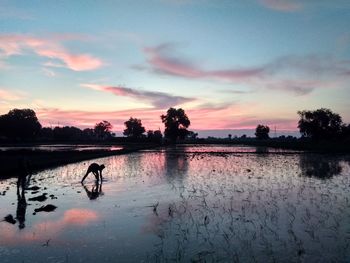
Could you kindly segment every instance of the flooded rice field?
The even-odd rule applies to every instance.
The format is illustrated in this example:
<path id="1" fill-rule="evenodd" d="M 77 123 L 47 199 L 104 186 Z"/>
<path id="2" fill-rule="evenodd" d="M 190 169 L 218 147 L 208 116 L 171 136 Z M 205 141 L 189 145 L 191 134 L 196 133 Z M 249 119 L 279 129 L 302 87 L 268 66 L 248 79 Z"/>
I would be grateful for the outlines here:
<path id="1" fill-rule="evenodd" d="M 17 187 L 17 178 L 0 180 L 0 217 L 4 219 L 0 224 L 0 262 L 188 262 L 350 262 L 350 156 L 336 156 L 296 152 L 281 151 L 251 147 L 228 147 L 227 146 L 176 147 L 109 157 L 67 165 L 40 172 L 32 176 L 29 184 L 24 191 Z M 92 162 L 103 163 L 105 167 L 103 184 L 95 182 L 93 174 L 89 175 L 83 185 L 79 182 Z"/>

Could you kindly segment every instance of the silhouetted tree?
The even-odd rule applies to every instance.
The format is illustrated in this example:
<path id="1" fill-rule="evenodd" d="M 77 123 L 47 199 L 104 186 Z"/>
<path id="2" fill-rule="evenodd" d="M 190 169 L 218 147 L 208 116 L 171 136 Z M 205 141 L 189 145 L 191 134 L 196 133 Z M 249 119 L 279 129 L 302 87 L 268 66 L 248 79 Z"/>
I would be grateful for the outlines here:
<path id="1" fill-rule="evenodd" d="M 97 137 L 97 138 L 104 139 L 110 137 L 111 137 L 111 130 L 113 127 L 110 122 L 104 120 L 101 122 L 96 124 L 94 128 L 94 132 Z"/>
<path id="2" fill-rule="evenodd" d="M 79 128 L 72 126 L 65 126 L 63 127 L 55 127 L 53 130 L 53 138 L 56 140 L 62 141 L 69 140 L 69 141 L 80 140 L 83 138 L 83 132 Z"/>
<path id="3" fill-rule="evenodd" d="M 184 110 L 180 108 L 178 109 L 173 108 L 169 108 L 166 115 L 161 115 L 161 119 L 165 126 L 165 137 L 170 139 L 172 142 L 176 142 L 177 138 L 183 139 L 187 136 L 188 132 L 187 128 L 190 126 L 190 121 L 186 114 Z"/>
<path id="4" fill-rule="evenodd" d="M 40 134 L 40 138 L 46 140 L 64 141 L 85 140 L 91 140 L 95 138 L 96 137 L 94 131 L 94 129 L 89 128 L 82 130 L 78 128 L 73 126 L 69 126 L 61 127 L 56 126 L 53 129 L 49 127 L 45 127 L 41 129 Z"/>
<path id="5" fill-rule="evenodd" d="M 342 128 L 342 138 L 349 139 L 350 139 L 350 124 L 346 125 L 343 125 Z"/>
<path id="6" fill-rule="evenodd" d="M 49 127 L 43 127 L 40 132 L 40 138 L 45 139 L 53 140 L 52 139 L 54 138 L 53 129 Z"/>
<path id="7" fill-rule="evenodd" d="M 232 138 L 232 134 L 228 134 L 228 139 L 231 140 Z"/>
<path id="8" fill-rule="evenodd" d="M 41 129 L 41 125 L 36 116 L 36 114 L 33 110 L 29 109 L 14 109 L 5 114 L 0 116 L 0 134 L 8 138 L 15 139 L 32 139 L 38 136 Z"/>
<path id="9" fill-rule="evenodd" d="M 145 131 L 145 128 L 143 127 L 140 119 L 130 117 L 130 119 L 124 123 L 126 127 L 126 128 L 123 133 L 126 136 L 136 138 L 140 138 Z"/>
<path id="10" fill-rule="evenodd" d="M 324 139 L 328 139 L 335 138 L 341 134 L 343 124 L 341 116 L 337 113 L 333 113 L 330 109 L 322 108 L 314 111 L 298 111 L 300 118 L 298 123 L 298 127 L 302 136 L 311 138 L 315 140 Z"/>
<path id="11" fill-rule="evenodd" d="M 83 136 L 84 139 L 89 140 L 94 138 L 95 136 L 94 129 L 89 128 L 85 128 L 82 132 Z"/>
<path id="12" fill-rule="evenodd" d="M 148 130 L 147 132 L 147 136 L 148 140 L 159 143 L 161 142 L 163 136 L 162 135 L 161 131 L 159 130 L 154 131 L 152 130 Z"/>
<path id="13" fill-rule="evenodd" d="M 153 140 L 154 136 L 154 131 L 152 130 L 148 130 L 147 133 L 147 137 L 149 140 Z"/>
<path id="14" fill-rule="evenodd" d="M 267 126 L 259 124 L 256 128 L 256 130 L 255 135 L 257 139 L 267 139 L 269 138 L 269 134 L 270 128 L 266 125 Z"/>
<path id="15" fill-rule="evenodd" d="M 154 131 L 153 135 L 155 140 L 160 142 L 162 140 L 163 136 L 161 131 L 159 130 L 155 130 L 157 131 Z"/>

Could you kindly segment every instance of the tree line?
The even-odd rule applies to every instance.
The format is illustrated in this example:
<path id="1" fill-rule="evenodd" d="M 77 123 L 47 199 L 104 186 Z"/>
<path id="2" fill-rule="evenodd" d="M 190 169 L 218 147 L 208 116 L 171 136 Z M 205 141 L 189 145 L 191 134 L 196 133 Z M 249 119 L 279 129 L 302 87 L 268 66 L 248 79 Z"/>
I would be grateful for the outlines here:
<path id="1" fill-rule="evenodd" d="M 313 111 L 307 110 L 299 111 L 297 112 L 300 118 L 298 122 L 298 129 L 301 134 L 302 138 L 306 138 L 310 139 L 314 141 L 327 140 L 337 140 L 350 139 L 350 124 L 345 124 L 339 114 L 333 112 L 329 109 L 325 108 L 321 108 Z M 255 134 L 257 139 L 269 139 L 269 135 L 270 129 L 267 125 L 263 125 L 259 124 L 256 128 Z"/>
<path id="2" fill-rule="evenodd" d="M 95 124 L 92 128 L 81 129 L 73 126 L 55 127 L 42 127 L 35 113 L 32 109 L 12 109 L 6 114 L 0 115 L 0 139 L 3 141 L 29 141 L 37 139 L 41 140 L 58 141 L 78 141 L 109 140 L 115 138 L 115 134 L 112 131 L 113 127 L 111 123 L 105 120 Z M 338 113 L 333 113 L 330 109 L 323 108 L 312 111 L 306 110 L 297 112 L 299 116 L 298 127 L 303 138 L 308 138 L 315 141 L 322 140 L 338 140 L 350 138 L 350 124 L 344 124 L 341 117 Z M 196 139 L 198 134 L 187 129 L 191 123 L 187 115 L 183 109 L 169 108 L 166 113 L 160 116 L 161 120 L 165 127 L 164 134 L 164 138 L 171 142 L 187 139 Z M 131 117 L 124 122 L 125 128 L 122 135 L 134 140 L 138 140 L 142 139 L 154 142 L 161 142 L 163 138 L 163 133 L 159 130 L 146 130 L 142 123 L 141 119 Z M 270 128 L 266 125 L 258 124 L 255 131 L 256 138 L 260 140 L 265 140 L 269 139 Z M 229 135 L 230 140 L 233 135 Z"/>
<path id="3" fill-rule="evenodd" d="M 0 115 L 0 141 L 6 141 L 17 142 L 37 140 L 60 141 L 85 141 L 108 140 L 113 139 L 116 135 L 112 132 L 113 126 L 109 121 L 104 120 L 98 123 L 96 123 L 94 127 L 82 129 L 73 126 L 55 127 L 43 127 L 39 121 L 34 110 L 30 109 L 12 109 L 6 114 Z M 160 116 L 165 126 L 165 137 L 169 140 L 174 142 L 179 139 L 183 139 L 189 137 L 195 138 L 197 134 L 186 129 L 190 126 L 190 121 L 183 109 L 169 108 L 166 114 Z M 122 134 L 130 139 L 137 140 L 142 139 L 147 141 L 156 142 L 161 142 L 163 138 L 163 133 L 159 130 L 146 130 L 142 123 L 141 119 L 131 117 L 124 122 L 125 128 Z"/>

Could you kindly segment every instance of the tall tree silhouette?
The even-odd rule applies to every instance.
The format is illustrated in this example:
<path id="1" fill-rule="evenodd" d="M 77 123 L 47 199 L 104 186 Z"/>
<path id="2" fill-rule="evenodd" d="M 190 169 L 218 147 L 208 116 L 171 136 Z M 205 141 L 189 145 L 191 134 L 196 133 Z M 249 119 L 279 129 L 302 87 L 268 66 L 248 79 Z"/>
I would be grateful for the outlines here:
<path id="1" fill-rule="evenodd" d="M 164 133 L 166 138 L 170 139 L 172 142 L 176 142 L 177 139 L 184 139 L 188 133 L 187 129 L 190 125 L 190 121 L 184 110 L 180 108 L 178 109 L 173 108 L 169 108 L 166 115 L 161 115 L 161 119 L 165 126 L 165 131 Z"/>
<path id="2" fill-rule="evenodd" d="M 269 138 L 269 134 L 270 128 L 266 125 L 267 126 L 259 124 L 256 128 L 256 130 L 255 135 L 257 139 L 267 139 Z"/>
<path id="3" fill-rule="evenodd" d="M 0 134 L 6 137 L 13 139 L 32 139 L 39 135 L 42 126 L 38 120 L 34 111 L 30 109 L 14 109 L 5 114 L 0 116 Z"/>
<path id="4" fill-rule="evenodd" d="M 298 111 L 300 118 L 298 125 L 301 134 L 305 137 L 311 138 L 315 140 L 324 139 L 330 139 L 335 138 L 340 135 L 342 131 L 343 125 L 342 119 L 340 115 L 336 113 L 333 113 L 330 109 L 323 108 L 313 111 L 308 111 L 306 110 L 302 111 Z"/>
<path id="5" fill-rule="evenodd" d="M 126 136 L 136 138 L 140 138 L 145 131 L 145 128 L 143 127 L 140 119 L 130 117 L 130 119 L 124 123 L 126 127 L 126 128 L 123 133 Z"/>
<path id="6" fill-rule="evenodd" d="M 110 122 L 104 120 L 104 121 L 97 123 L 94 128 L 94 132 L 98 138 L 103 139 L 111 136 L 111 130 L 113 127 Z"/>

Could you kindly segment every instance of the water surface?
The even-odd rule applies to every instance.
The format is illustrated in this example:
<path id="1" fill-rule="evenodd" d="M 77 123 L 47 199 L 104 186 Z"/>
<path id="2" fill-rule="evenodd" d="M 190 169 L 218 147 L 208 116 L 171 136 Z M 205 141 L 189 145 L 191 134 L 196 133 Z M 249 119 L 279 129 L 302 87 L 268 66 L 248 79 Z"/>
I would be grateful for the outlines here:
<path id="1" fill-rule="evenodd" d="M 289 152 L 251 147 L 227 147 L 226 146 L 177 147 L 156 151 L 147 151 L 104 158 L 67 165 L 33 175 L 29 187 L 40 186 L 40 190 L 26 190 L 24 194 L 16 192 L 16 178 L 0 181 L 0 218 L 10 214 L 21 219 L 14 224 L 0 221 L 0 262 L 98 262 L 191 262 L 288 262 L 349 262 L 350 256 L 350 156 L 337 156 Z M 79 184 L 90 162 L 105 163 L 103 185 L 96 184 L 91 174 L 84 185 Z M 56 205 L 57 209 L 52 212 L 40 212 L 33 214 L 35 209 L 48 204 Z M 28 200 L 44 193 L 48 198 L 42 202 Z"/>

